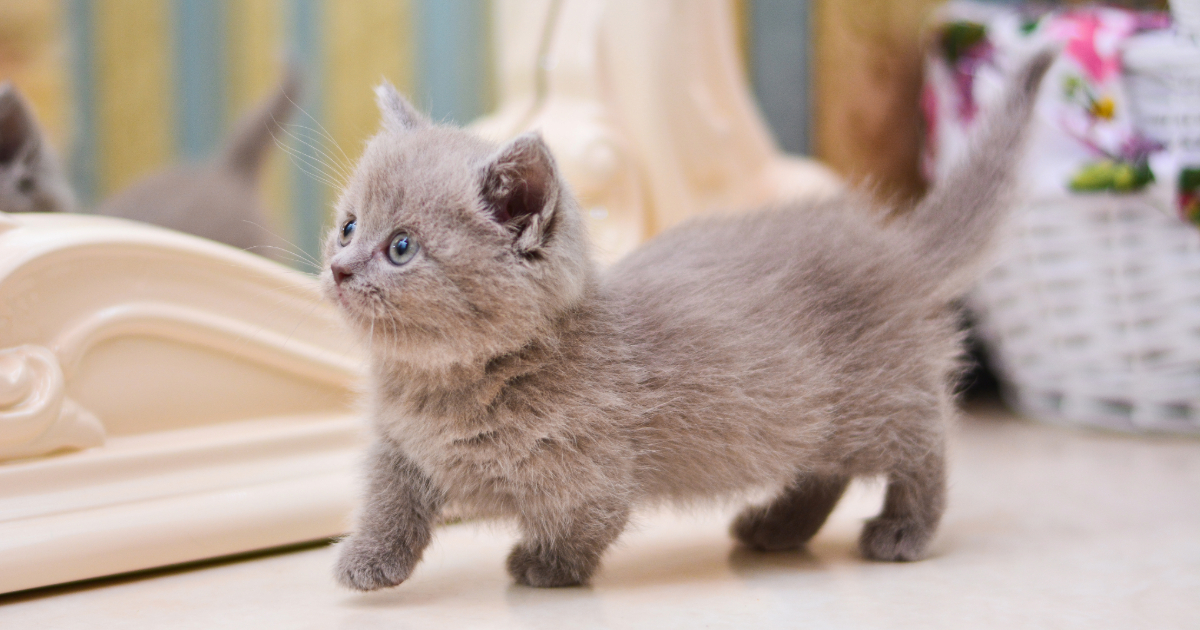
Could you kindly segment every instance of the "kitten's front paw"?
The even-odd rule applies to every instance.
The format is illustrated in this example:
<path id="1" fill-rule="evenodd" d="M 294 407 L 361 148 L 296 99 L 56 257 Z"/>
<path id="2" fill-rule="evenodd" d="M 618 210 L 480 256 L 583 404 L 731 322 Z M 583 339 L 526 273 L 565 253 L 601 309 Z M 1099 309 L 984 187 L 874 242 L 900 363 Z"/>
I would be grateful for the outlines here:
<path id="1" fill-rule="evenodd" d="M 353 535 L 339 546 L 340 553 L 335 568 L 335 576 L 339 584 L 347 588 L 360 591 L 370 591 L 399 585 L 410 575 L 416 560 L 411 554 L 403 553 L 397 554 L 395 550 L 384 545 L 375 544 Z"/>
<path id="2" fill-rule="evenodd" d="M 934 532 L 932 528 L 913 520 L 876 518 L 867 522 L 862 532 L 859 543 L 862 554 L 869 559 L 884 561 L 914 561 L 922 558 Z"/>
<path id="3" fill-rule="evenodd" d="M 539 553 L 522 542 L 514 547 L 507 560 L 508 570 L 517 583 L 527 586 L 538 587 L 557 587 L 576 586 L 586 583 L 595 567 L 580 563 L 573 563 L 564 558 L 545 552 Z"/>

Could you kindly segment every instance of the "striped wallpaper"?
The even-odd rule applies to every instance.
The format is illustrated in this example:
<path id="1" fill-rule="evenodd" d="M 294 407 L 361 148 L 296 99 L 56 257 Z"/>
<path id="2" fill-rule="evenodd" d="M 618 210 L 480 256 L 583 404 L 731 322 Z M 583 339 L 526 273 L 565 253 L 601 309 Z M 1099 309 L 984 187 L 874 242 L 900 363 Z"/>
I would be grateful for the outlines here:
<path id="1" fill-rule="evenodd" d="M 48 128 L 67 130 L 56 137 L 68 161 L 73 182 L 83 203 L 94 204 L 146 174 L 178 159 L 204 159 L 217 149 L 238 116 L 276 87 L 285 58 L 296 61 L 305 72 L 304 109 L 266 170 L 264 186 L 274 231 L 312 255 L 317 252 L 320 231 L 332 203 L 340 168 L 354 159 L 378 122 L 371 87 L 386 77 L 436 119 L 466 122 L 488 111 L 495 100 L 487 53 L 491 47 L 488 0 L 18 0 L 41 8 L 60 24 L 54 36 L 66 43 L 57 59 L 70 120 L 48 122 Z M 808 0 L 735 0 L 749 69 L 766 113 L 788 151 L 808 151 L 808 10 Z M 35 105 L 52 100 L 34 95 Z"/>
<path id="2" fill-rule="evenodd" d="M 175 159 L 201 160 L 215 153 L 237 117 L 275 88 L 286 58 L 298 63 L 306 77 L 300 113 L 283 141 L 285 150 L 267 170 L 265 186 L 275 231 L 313 255 L 341 170 L 354 159 L 377 122 L 371 87 L 386 77 L 440 119 L 466 122 L 487 111 L 491 104 L 486 64 L 488 5 L 480 0 L 66 0 L 64 31 L 69 38 L 74 132 L 69 152 L 72 176 L 81 199 L 90 205 Z"/>

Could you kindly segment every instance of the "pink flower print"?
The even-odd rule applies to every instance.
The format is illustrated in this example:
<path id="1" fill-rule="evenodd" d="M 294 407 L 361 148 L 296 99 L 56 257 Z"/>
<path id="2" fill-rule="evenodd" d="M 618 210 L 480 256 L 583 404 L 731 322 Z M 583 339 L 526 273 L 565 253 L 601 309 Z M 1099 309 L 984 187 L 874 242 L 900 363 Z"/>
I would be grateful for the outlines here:
<path id="1" fill-rule="evenodd" d="M 1066 42 L 1064 49 L 1065 54 L 1076 61 L 1092 82 L 1101 83 L 1119 74 L 1121 70 L 1119 44 L 1137 29 L 1138 21 L 1134 15 L 1126 11 L 1114 9 L 1086 9 L 1067 12 L 1053 18 L 1047 32 L 1054 38 Z"/>

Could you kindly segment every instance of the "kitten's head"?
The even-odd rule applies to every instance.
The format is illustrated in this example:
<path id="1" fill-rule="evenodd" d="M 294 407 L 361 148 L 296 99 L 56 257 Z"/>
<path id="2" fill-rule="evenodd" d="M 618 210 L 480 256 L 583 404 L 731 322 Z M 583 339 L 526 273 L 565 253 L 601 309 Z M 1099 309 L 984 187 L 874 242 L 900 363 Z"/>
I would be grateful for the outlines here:
<path id="1" fill-rule="evenodd" d="M 418 112 L 388 84 L 376 90 L 384 127 L 370 142 L 338 202 L 335 223 L 325 243 L 326 266 L 322 273 L 322 288 L 360 332 L 369 336 L 373 352 L 416 366 L 434 367 L 481 360 L 521 348 L 579 302 L 592 276 L 586 234 L 576 204 L 559 175 L 555 162 L 540 136 L 526 133 L 499 148 L 462 130 L 435 124 Z"/>
<path id="2" fill-rule="evenodd" d="M 74 209 L 74 200 L 69 187 L 50 148 L 45 141 L 31 110 L 18 91 L 8 82 L 0 85 L 0 211 L 9 212 L 59 211 L 68 212 Z"/>

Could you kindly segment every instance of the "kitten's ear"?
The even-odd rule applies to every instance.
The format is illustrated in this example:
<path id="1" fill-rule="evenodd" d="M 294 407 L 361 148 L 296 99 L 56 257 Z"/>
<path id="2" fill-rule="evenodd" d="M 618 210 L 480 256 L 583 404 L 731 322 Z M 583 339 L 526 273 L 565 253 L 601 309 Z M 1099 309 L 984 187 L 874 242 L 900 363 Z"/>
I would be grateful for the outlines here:
<path id="1" fill-rule="evenodd" d="M 0 86 L 0 166 L 9 166 L 21 156 L 31 157 L 35 155 L 42 142 L 40 131 L 30 109 L 20 94 L 11 83 L 6 82 Z"/>
<path id="2" fill-rule="evenodd" d="M 427 126 L 431 124 L 430 120 L 413 107 L 389 82 L 385 81 L 375 89 L 377 105 L 381 113 L 384 126 L 388 129 L 395 132 L 404 132 Z"/>
<path id="3" fill-rule="evenodd" d="M 554 223 L 554 214 L 559 198 L 559 183 L 556 166 L 550 151 L 538 133 L 526 133 L 514 139 L 490 157 L 484 165 L 481 190 L 485 205 L 495 220 L 517 233 L 516 249 L 524 254 L 533 253 L 544 244 Z"/>

